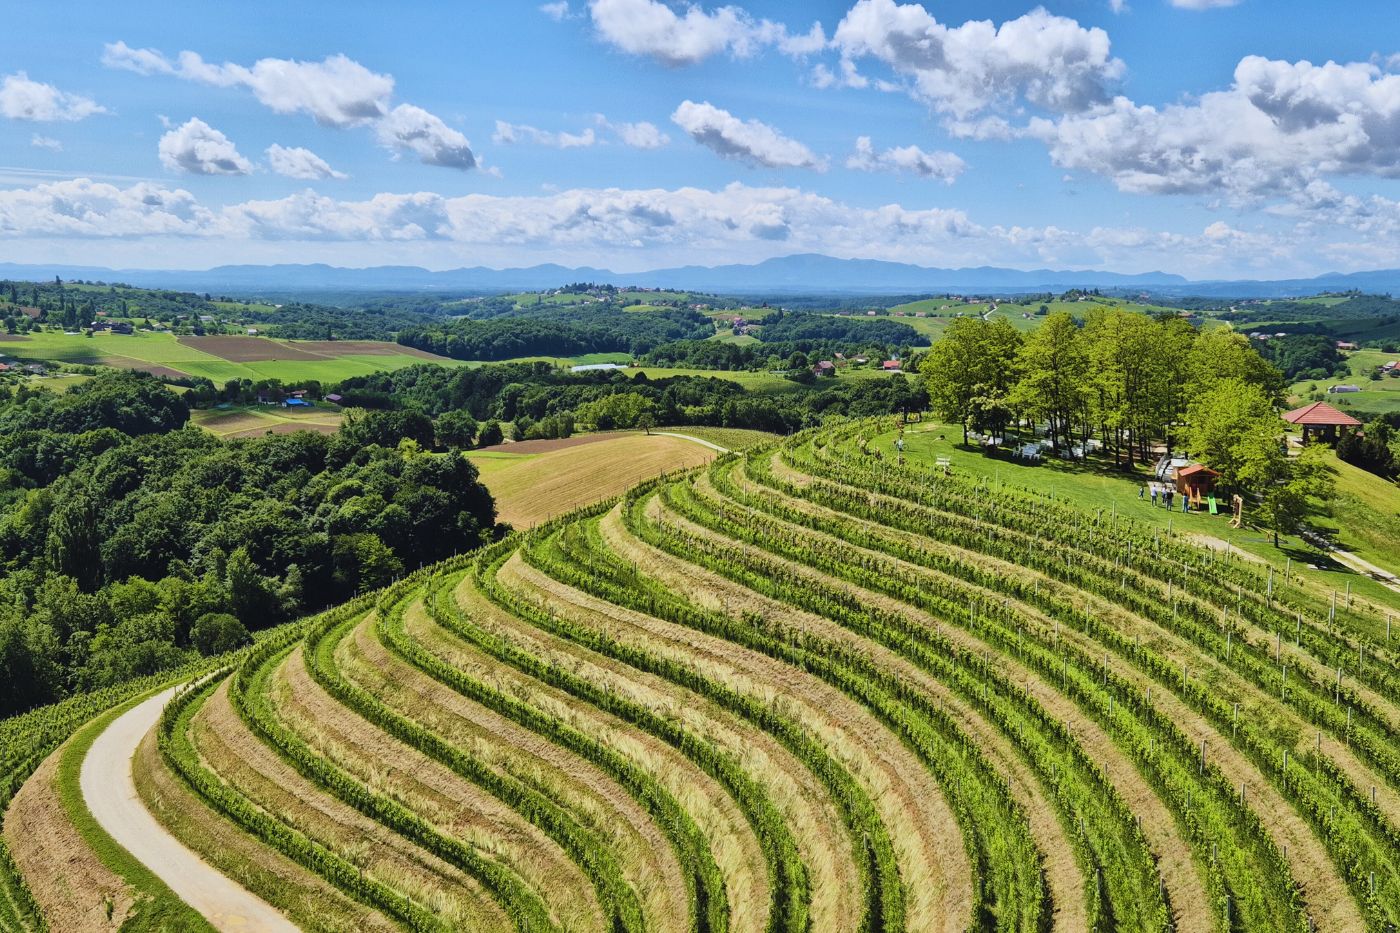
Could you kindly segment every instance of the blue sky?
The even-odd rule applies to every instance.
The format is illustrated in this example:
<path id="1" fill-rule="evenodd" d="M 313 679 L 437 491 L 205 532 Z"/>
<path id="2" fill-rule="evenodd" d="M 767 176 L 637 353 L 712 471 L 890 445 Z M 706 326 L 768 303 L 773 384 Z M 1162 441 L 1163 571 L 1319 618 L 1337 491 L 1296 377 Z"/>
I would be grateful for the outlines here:
<path id="1" fill-rule="evenodd" d="M 194 268 L 229 262 L 411 263 L 436 268 L 558 262 L 634 270 L 684 263 L 716 264 L 810 251 L 948 266 L 982 265 L 1175 271 L 1194 277 L 1277 277 L 1400 265 L 1400 47 L 1391 3 L 1350 2 L 1343 17 L 1328 5 L 1300 0 L 1066 0 L 1038 6 L 1010 2 L 904 4 L 891 0 L 683 4 L 644 0 L 572 0 L 566 3 L 268 3 L 12 4 L 0 42 L 0 261 Z"/>

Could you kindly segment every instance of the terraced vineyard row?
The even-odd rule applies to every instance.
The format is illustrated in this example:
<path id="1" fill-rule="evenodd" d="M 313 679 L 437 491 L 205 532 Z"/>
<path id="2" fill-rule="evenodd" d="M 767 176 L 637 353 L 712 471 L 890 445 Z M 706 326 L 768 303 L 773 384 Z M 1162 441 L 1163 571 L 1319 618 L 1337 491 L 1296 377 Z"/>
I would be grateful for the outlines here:
<path id="1" fill-rule="evenodd" d="M 137 784 L 153 812 L 190 846 L 307 929 L 778 931 L 817 930 L 1390 930 L 1400 925 L 1400 690 L 1388 648 L 1365 638 L 1375 620 L 1329 619 L 1330 607 L 1267 570 L 1040 497 L 877 463 L 864 453 L 868 422 L 809 434 L 669 478 L 432 569 L 259 644 L 235 669 L 179 696 L 137 762 Z"/>

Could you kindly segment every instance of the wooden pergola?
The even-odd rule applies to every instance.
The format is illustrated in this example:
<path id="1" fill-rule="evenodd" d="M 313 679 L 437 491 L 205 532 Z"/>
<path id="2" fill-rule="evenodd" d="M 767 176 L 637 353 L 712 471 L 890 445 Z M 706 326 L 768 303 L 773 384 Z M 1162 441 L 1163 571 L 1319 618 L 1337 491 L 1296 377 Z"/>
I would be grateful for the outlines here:
<path id="1" fill-rule="evenodd" d="M 1283 415 L 1284 420 L 1301 428 L 1304 445 L 1318 438 L 1328 443 L 1335 443 L 1341 430 L 1360 427 L 1362 422 L 1323 402 L 1316 402 Z"/>

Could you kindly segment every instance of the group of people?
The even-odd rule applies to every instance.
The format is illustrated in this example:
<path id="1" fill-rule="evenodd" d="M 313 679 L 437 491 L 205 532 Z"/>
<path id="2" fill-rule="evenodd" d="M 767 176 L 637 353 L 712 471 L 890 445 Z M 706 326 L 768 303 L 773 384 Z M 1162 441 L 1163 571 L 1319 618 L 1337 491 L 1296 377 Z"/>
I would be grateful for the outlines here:
<path id="1" fill-rule="evenodd" d="M 1175 500 L 1178 494 L 1172 485 L 1153 482 L 1144 485 L 1139 491 L 1139 499 L 1145 499 L 1149 493 L 1154 507 L 1158 506 L 1159 498 L 1163 507 L 1168 510 L 1172 509 Z M 1185 513 L 1190 511 L 1190 499 L 1183 492 L 1180 496 L 1181 502 L 1181 510 Z"/>

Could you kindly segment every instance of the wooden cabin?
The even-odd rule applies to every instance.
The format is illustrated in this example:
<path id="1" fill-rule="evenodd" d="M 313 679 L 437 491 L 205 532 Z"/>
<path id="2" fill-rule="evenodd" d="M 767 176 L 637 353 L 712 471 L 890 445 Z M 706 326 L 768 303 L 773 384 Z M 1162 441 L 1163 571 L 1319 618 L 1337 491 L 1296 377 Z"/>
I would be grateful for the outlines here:
<path id="1" fill-rule="evenodd" d="M 1194 464 L 1176 469 L 1174 478 L 1177 492 L 1188 497 L 1193 504 L 1198 505 L 1211 494 L 1219 477 L 1220 473 L 1202 464 Z"/>

